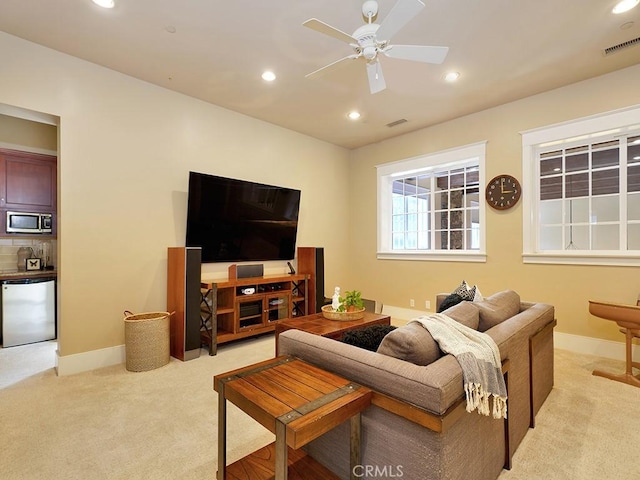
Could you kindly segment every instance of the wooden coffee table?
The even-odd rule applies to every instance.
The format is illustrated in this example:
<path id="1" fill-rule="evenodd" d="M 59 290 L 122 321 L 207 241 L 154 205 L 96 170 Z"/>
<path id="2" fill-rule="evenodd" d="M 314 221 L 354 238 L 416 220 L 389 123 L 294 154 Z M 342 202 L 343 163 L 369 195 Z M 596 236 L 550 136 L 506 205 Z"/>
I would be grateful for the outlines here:
<path id="1" fill-rule="evenodd" d="M 218 480 L 286 480 L 338 480 L 337 476 L 303 452 L 298 449 L 347 420 L 351 421 L 350 432 L 351 478 L 355 480 L 354 467 L 360 464 L 361 412 L 370 405 L 372 394 L 371 390 L 291 356 L 282 356 L 219 375 L 214 376 L 214 386 L 219 398 L 218 433 Z M 276 435 L 275 445 L 269 445 L 230 465 L 226 466 L 226 405 L 227 399 Z"/>
<path id="2" fill-rule="evenodd" d="M 330 320 L 323 317 L 322 313 L 319 313 L 277 322 L 275 330 L 276 352 L 278 356 L 278 338 L 280 333 L 290 329 L 295 329 L 304 331 L 313 334 L 339 340 L 345 332 L 362 328 L 373 325 L 390 325 L 390 316 L 386 315 L 364 312 L 364 317 L 360 319 L 346 321 L 334 320 Z"/>

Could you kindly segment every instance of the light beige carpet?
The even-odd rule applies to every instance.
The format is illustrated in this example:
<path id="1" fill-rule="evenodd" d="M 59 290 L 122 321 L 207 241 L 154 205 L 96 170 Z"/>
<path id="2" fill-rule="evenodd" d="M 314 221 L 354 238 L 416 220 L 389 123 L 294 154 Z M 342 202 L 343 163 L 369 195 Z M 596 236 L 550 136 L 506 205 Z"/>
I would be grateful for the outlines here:
<path id="1" fill-rule="evenodd" d="M 555 350 L 555 386 L 536 418 L 535 429 L 530 429 L 514 456 L 512 470 L 501 473 L 500 480 L 556 479 L 577 480 L 603 479 L 632 480 L 640 479 L 640 464 L 637 460 L 638 447 L 640 443 L 640 389 L 590 374 L 595 368 L 619 374 L 624 371 L 624 363 L 593 356 L 579 355 L 564 350 Z"/>
<path id="2" fill-rule="evenodd" d="M 217 468 L 217 395 L 213 389 L 213 375 L 272 357 L 275 353 L 273 334 L 220 347 L 218 356 L 209 357 L 205 352 L 197 359 L 182 363 L 172 358 L 168 365 L 148 372 L 129 372 L 121 365 L 70 376 L 57 377 L 52 368 L 0 390 L 0 478 L 4 480 L 15 479 L 71 480 L 118 479 L 214 479 Z M 233 461 L 274 440 L 273 436 L 231 404 L 228 409 L 228 460 Z M 11 348 L 0 352 L 0 363 L 11 354 Z"/>
<path id="3" fill-rule="evenodd" d="M 197 359 L 187 362 L 172 360 L 169 365 L 149 372 L 129 373 L 122 365 L 66 377 L 57 377 L 51 367 L 27 369 L 27 378 L 18 381 L 16 362 L 25 366 L 29 359 L 44 353 L 30 355 L 27 348 L 0 350 L 0 479 L 214 479 L 216 470 L 217 395 L 212 389 L 212 375 L 272 357 L 274 353 L 273 335 L 268 335 L 220 347 L 218 356 L 210 357 L 204 353 Z M 591 371 L 596 367 L 618 372 L 623 368 L 623 363 L 556 350 L 556 380 L 554 390 L 538 415 L 536 428 L 530 431 L 514 456 L 513 469 L 502 473 L 499 480 L 560 479 L 640 479 L 640 467 L 635 458 L 636 446 L 640 441 L 640 389 L 592 376 Z M 273 436 L 243 413 L 230 405 L 229 412 L 228 460 L 233 461 L 274 440 Z"/>

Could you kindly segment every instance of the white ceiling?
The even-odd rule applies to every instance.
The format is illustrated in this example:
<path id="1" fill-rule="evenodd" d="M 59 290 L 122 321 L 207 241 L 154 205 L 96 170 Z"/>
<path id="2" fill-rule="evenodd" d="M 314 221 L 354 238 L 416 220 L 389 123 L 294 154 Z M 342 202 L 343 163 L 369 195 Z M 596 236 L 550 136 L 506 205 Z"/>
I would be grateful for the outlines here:
<path id="1" fill-rule="evenodd" d="M 115 9 L 102 10 L 89 0 L 0 0 L 0 30 L 193 97 L 348 148 L 354 148 L 518 99 L 640 63 L 640 43 L 605 57 L 602 49 L 640 37 L 640 7 L 618 16 L 611 13 L 615 0 L 425 0 L 426 8 L 391 40 L 393 44 L 440 45 L 451 47 L 443 65 L 430 65 L 383 57 L 382 62 L 387 89 L 372 96 L 369 92 L 364 62 L 349 62 L 344 68 L 310 80 L 304 75 L 352 53 L 348 45 L 302 26 L 304 20 L 314 17 L 350 34 L 363 23 L 360 0 L 117 0 Z M 378 22 L 383 21 L 396 0 L 380 0 Z M 279 78 L 271 85 L 259 78 L 266 68 L 273 69 Z M 456 84 L 445 83 L 442 76 L 453 69 L 462 75 Z M 348 121 L 345 114 L 356 108 L 363 114 L 359 122 Z M 408 122 L 392 128 L 385 125 L 403 118 Z"/>

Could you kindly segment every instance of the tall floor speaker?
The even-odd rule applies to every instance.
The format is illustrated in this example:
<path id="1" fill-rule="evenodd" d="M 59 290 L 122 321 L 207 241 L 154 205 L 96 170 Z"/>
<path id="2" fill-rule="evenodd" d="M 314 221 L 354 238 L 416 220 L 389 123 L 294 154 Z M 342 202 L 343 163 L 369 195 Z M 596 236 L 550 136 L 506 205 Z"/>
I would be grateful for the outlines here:
<path id="1" fill-rule="evenodd" d="M 308 294 L 309 299 L 308 304 L 308 310 L 309 314 L 321 312 L 321 308 L 324 304 L 325 296 L 324 263 L 324 249 L 316 247 L 298 247 L 297 252 L 297 259 L 298 273 L 310 275 Z"/>
<path id="2" fill-rule="evenodd" d="M 200 309 L 201 296 L 200 292 L 201 274 L 201 247 L 168 247 L 167 305 L 167 312 L 173 312 L 170 323 L 170 355 L 183 361 L 199 357 L 201 344 L 200 331 L 201 322 Z"/>

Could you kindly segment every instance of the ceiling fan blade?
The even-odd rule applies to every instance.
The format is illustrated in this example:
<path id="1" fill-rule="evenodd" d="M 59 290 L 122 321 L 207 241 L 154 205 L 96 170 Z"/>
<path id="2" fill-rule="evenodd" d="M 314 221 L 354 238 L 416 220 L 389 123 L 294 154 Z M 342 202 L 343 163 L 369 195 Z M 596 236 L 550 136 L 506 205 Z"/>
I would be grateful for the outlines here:
<path id="1" fill-rule="evenodd" d="M 346 43 L 351 44 L 357 44 L 358 42 L 355 38 L 350 35 L 327 24 L 315 18 L 311 18 L 303 23 L 303 26 L 307 27 L 318 32 L 328 35 Z"/>
<path id="2" fill-rule="evenodd" d="M 336 69 L 344 65 L 346 60 L 350 60 L 359 58 L 359 55 L 353 54 L 346 57 L 342 58 L 308 74 L 304 77 L 308 78 L 315 77 L 319 75 L 324 74 L 328 72 Z"/>
<path id="3" fill-rule="evenodd" d="M 388 57 L 427 63 L 438 64 L 442 64 L 447 55 L 449 47 L 433 46 L 394 45 L 392 45 L 381 52 Z"/>
<path id="4" fill-rule="evenodd" d="M 381 42 L 390 40 L 392 36 L 400 30 L 424 8 L 425 4 L 419 0 L 398 0 L 389 13 L 381 23 L 379 28 L 376 33 L 377 40 Z"/>
<path id="5" fill-rule="evenodd" d="M 386 85 L 382 72 L 382 67 L 378 59 L 378 61 L 367 63 L 367 72 L 371 94 L 377 93 L 385 89 Z"/>

